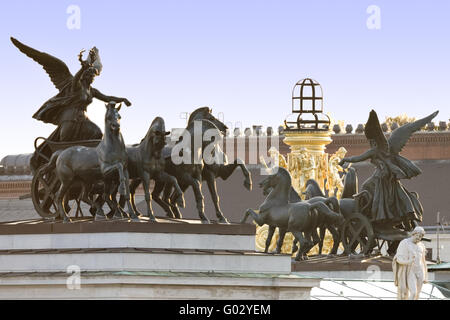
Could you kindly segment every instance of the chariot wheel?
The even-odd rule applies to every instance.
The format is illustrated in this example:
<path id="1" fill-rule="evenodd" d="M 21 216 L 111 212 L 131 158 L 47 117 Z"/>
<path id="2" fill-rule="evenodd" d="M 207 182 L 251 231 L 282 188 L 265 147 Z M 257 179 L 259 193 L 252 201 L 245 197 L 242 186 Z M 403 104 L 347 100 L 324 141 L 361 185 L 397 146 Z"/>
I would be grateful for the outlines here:
<path id="1" fill-rule="evenodd" d="M 44 173 L 41 166 L 41 168 L 37 170 L 33 177 L 31 185 L 31 195 L 33 204 L 35 209 L 40 216 L 44 218 L 54 218 L 58 216 L 58 213 L 56 201 L 56 194 L 60 186 L 60 182 L 59 181 L 53 172 Z"/>
<path id="2" fill-rule="evenodd" d="M 370 222 L 365 216 L 360 213 L 353 213 L 347 217 L 343 227 L 341 239 L 344 249 L 344 254 L 362 254 L 366 255 L 370 253 L 374 246 L 374 232 L 372 226 Z"/>

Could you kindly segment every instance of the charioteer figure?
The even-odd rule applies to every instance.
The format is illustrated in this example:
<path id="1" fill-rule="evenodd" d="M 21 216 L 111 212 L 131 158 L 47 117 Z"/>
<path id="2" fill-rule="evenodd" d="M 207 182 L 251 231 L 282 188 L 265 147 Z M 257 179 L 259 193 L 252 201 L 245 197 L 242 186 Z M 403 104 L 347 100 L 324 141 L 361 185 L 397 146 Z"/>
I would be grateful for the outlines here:
<path id="1" fill-rule="evenodd" d="M 417 194 L 413 192 L 409 192 L 399 180 L 410 179 L 420 174 L 421 170 L 412 162 L 399 154 L 413 133 L 419 130 L 432 120 L 439 113 L 437 111 L 422 119 L 404 125 L 394 130 L 387 140 L 383 133 L 376 112 L 372 110 L 367 121 L 364 132 L 370 144 L 370 149 L 361 155 L 343 158 L 339 164 L 342 166 L 345 162 L 354 163 L 369 160 L 375 166 L 375 170 L 372 176 L 363 183 L 362 189 L 367 190 L 372 197 L 372 202 L 370 206 L 370 220 L 393 226 L 402 223 L 406 231 L 410 231 L 414 229 L 422 219 L 423 208 L 419 201 Z"/>
<path id="2" fill-rule="evenodd" d="M 22 52 L 40 64 L 49 75 L 54 85 L 60 91 L 57 95 L 49 99 L 32 117 L 46 123 L 51 123 L 58 126 L 46 140 L 54 142 L 63 142 L 102 139 L 102 130 L 86 116 L 86 112 L 87 108 L 95 98 L 105 102 L 114 101 L 119 103 L 123 102 L 128 106 L 132 105 L 128 99 L 112 96 L 107 96 L 91 86 L 96 76 L 100 75 L 102 67 L 98 49 L 94 46 L 90 51 L 86 60 L 83 60 L 83 49 L 78 56 L 81 66 L 80 70 L 73 76 L 64 62 L 55 57 L 27 46 L 15 39 L 11 37 L 13 44 Z M 30 162 L 31 169 L 34 173 L 38 167 L 47 161 L 51 155 L 51 151 L 47 143 L 43 142 L 36 150 Z"/>

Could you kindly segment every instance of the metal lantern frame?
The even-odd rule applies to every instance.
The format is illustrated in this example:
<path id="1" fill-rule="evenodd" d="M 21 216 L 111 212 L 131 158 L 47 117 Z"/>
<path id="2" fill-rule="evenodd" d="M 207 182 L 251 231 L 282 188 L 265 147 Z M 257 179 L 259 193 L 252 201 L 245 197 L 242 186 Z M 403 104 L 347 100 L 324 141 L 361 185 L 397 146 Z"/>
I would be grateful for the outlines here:
<path id="1" fill-rule="evenodd" d="M 298 112 L 297 120 L 289 122 L 285 120 L 285 124 L 286 130 L 297 131 L 328 131 L 330 126 L 331 121 L 328 115 L 323 114 L 323 98 L 322 93 L 323 93 L 321 85 L 316 81 L 310 78 L 305 78 L 296 83 L 292 91 L 292 113 L 297 114 Z M 314 120 L 301 119 L 303 114 L 313 114 Z M 310 87 L 311 95 L 305 96 L 305 88 Z M 296 88 L 300 86 L 299 95 L 295 94 Z M 324 115 L 327 119 L 320 119 L 319 115 Z M 305 105 L 305 101 L 310 101 L 307 108 Z M 311 125 L 312 123 L 313 127 L 308 127 L 305 125 Z M 320 107 L 318 106 L 318 102 L 320 102 Z M 294 125 L 293 129 L 290 125 Z M 318 125 L 324 125 L 321 127 Z M 299 105 L 299 108 L 296 106 Z"/>

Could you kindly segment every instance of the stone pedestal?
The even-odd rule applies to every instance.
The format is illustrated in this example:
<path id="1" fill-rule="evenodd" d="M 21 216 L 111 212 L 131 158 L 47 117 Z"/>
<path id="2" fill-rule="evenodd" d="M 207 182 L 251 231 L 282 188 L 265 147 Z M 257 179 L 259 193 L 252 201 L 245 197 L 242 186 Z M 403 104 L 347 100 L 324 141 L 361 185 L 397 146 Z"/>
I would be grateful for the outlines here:
<path id="1" fill-rule="evenodd" d="M 64 272 L 56 273 L 16 273 L 6 274 L 0 273 L 0 299 L 134 299 L 158 299 L 169 300 L 173 299 L 194 300 L 226 300 L 230 299 L 261 300 L 291 300 L 309 299 L 311 288 L 320 286 L 320 279 L 294 275 L 258 274 L 252 273 L 231 273 L 171 272 L 129 272 L 120 271 L 116 272 L 80 272 L 79 277 L 79 287 L 71 282 L 74 276 Z"/>
<path id="2" fill-rule="evenodd" d="M 164 299 L 298 299 L 308 298 L 311 287 L 319 285 L 319 279 L 302 277 L 291 274 L 291 259 L 289 255 L 264 254 L 255 251 L 255 225 L 232 224 L 228 225 L 215 224 L 205 225 L 196 220 L 179 220 L 158 218 L 159 223 L 151 223 L 145 218 L 141 218 L 141 222 L 115 221 L 95 222 L 90 218 L 83 218 L 69 224 L 32 220 L 0 223 L 0 299 L 84 298 L 117 299 L 121 298 Z M 72 283 L 79 284 L 79 289 L 73 287 Z"/>

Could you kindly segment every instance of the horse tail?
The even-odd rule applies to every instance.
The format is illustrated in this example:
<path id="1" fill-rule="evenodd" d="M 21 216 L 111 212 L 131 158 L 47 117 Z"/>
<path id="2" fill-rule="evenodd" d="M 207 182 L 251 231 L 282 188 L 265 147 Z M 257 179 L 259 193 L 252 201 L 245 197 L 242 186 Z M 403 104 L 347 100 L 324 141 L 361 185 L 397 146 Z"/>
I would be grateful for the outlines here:
<path id="1" fill-rule="evenodd" d="M 54 152 L 50 158 L 49 162 L 46 164 L 42 166 L 41 172 L 45 174 L 48 173 L 56 168 L 56 162 L 59 156 L 63 150 L 57 150 L 59 151 Z"/>

